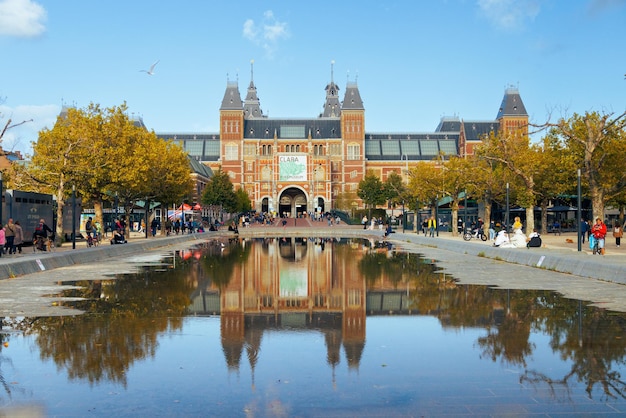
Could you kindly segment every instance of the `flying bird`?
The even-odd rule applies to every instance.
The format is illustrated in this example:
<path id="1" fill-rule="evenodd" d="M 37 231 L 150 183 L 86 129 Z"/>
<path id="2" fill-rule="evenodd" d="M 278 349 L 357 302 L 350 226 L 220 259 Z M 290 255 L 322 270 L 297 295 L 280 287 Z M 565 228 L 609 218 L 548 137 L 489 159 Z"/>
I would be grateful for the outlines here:
<path id="1" fill-rule="evenodd" d="M 145 72 L 149 75 L 154 75 L 154 70 L 155 66 L 159 63 L 159 60 L 158 60 L 150 66 L 149 70 L 140 70 L 140 72 Z"/>

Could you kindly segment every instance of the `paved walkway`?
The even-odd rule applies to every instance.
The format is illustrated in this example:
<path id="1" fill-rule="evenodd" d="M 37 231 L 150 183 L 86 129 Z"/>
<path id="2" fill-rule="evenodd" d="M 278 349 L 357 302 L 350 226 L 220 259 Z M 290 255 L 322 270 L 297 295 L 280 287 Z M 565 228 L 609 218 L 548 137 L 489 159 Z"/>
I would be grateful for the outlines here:
<path id="1" fill-rule="evenodd" d="M 608 239 L 606 256 L 593 255 L 586 244 L 578 253 L 575 233 L 543 236 L 544 246 L 540 248 L 505 249 L 493 247 L 491 242 L 472 240 L 468 242 L 445 231 L 433 238 L 400 229 L 386 239 L 399 249 L 432 258 L 447 273 L 467 284 L 481 284 L 506 288 L 545 289 L 556 291 L 568 297 L 589 301 L 600 307 L 626 312 L 626 249 L 615 245 L 613 238 Z M 58 312 L 43 295 L 59 292 L 58 284 L 74 277 L 94 278 L 94 272 L 102 272 L 99 276 L 132 269 L 134 263 L 155 259 L 175 249 L 187 248 L 197 242 L 210 239 L 228 239 L 235 234 L 224 229 L 218 232 L 152 237 L 148 239 L 133 233 L 128 244 L 116 245 L 105 244 L 94 248 L 86 248 L 85 242 L 78 242 L 74 250 L 70 242 L 50 253 L 34 253 L 32 247 L 26 247 L 21 255 L 0 257 L 0 316 L 68 314 L 67 310 Z M 336 225 L 330 226 L 325 222 L 317 222 L 312 225 L 282 226 L 253 226 L 239 230 L 239 238 L 280 237 L 284 236 L 309 237 L 357 237 L 376 241 L 385 240 L 382 230 L 365 230 L 360 226 Z"/>

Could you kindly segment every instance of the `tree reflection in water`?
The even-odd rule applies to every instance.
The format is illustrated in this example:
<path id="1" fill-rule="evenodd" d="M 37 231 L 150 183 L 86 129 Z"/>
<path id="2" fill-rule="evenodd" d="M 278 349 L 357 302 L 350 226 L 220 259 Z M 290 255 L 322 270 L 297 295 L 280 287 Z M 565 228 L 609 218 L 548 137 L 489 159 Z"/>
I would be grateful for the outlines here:
<path id="1" fill-rule="evenodd" d="M 193 287 L 189 281 L 189 273 L 183 265 L 166 273 L 147 270 L 137 275 L 119 276 L 112 280 L 80 281 L 71 283 L 81 287 L 72 296 L 85 299 L 67 304 L 87 312 L 83 315 L 64 317 L 24 318 L 17 327 L 27 334 L 34 335 L 42 360 L 52 359 L 58 367 L 66 370 L 70 379 L 86 380 L 92 385 L 103 380 L 115 381 L 126 387 L 126 372 L 135 361 L 155 356 L 159 335 L 181 329 L 182 319 L 190 301 L 189 296 Z"/>
<path id="2" fill-rule="evenodd" d="M 417 255 L 396 251 L 386 244 L 360 240 L 313 243 L 301 240 L 296 245 L 316 245 L 315 250 L 301 251 L 302 257 L 318 252 L 317 271 L 328 276 L 314 282 L 316 295 L 308 295 L 310 306 L 318 307 L 312 296 L 324 296 L 327 303 L 341 291 L 341 282 L 347 273 L 363 280 L 366 297 L 359 300 L 368 315 L 420 315 L 436 317 L 445 329 L 473 328 L 486 330 L 475 342 L 482 359 L 521 369 L 520 383 L 543 385 L 566 394 L 575 383 L 583 382 L 590 398 L 597 390 L 607 398 L 625 398 L 625 383 L 621 376 L 626 352 L 626 315 L 612 313 L 545 291 L 496 289 L 485 286 L 459 285 L 452 277 L 437 269 L 436 262 Z M 259 359 L 263 328 L 243 319 L 248 305 L 259 314 L 275 314 L 279 309 L 268 290 L 274 281 L 264 282 L 258 277 L 271 271 L 267 257 L 269 248 L 277 243 L 271 240 L 234 240 L 227 243 L 211 242 L 179 254 L 175 268 L 160 273 L 149 269 L 137 275 L 109 280 L 75 282 L 82 288 L 71 295 L 84 299 L 70 305 L 85 311 L 85 315 L 73 317 L 27 318 L 14 327 L 34 336 L 43 360 L 52 359 L 59 368 L 67 369 L 70 379 L 83 379 L 93 384 L 105 379 L 126 385 L 126 373 L 135 361 L 155 356 L 160 335 L 180 329 L 195 295 L 209 290 L 215 294 L 228 288 L 242 304 L 242 310 L 221 316 L 224 321 L 230 315 L 243 326 L 230 334 L 221 331 L 223 349 L 233 351 L 225 356 L 228 368 L 235 367 L 243 350 L 253 368 Z M 532 335 L 545 334 L 550 342 L 549 348 L 572 367 L 564 376 L 551 376 L 549 371 L 529 368 L 530 358 L 538 353 Z M 325 343 L 328 348 L 326 363 L 334 369 L 339 364 L 341 344 L 348 346 L 340 320 L 324 328 Z M 402 310 L 396 311 L 374 306 L 371 295 L 392 294 L 402 295 Z M 354 334 L 354 346 L 364 350 L 365 339 Z M 357 366 L 361 355 L 351 355 L 350 367 Z M 9 395 L 10 388 L 0 374 L 0 382 Z M 330 251 L 330 267 L 321 262 Z M 236 282 L 246 275 L 251 278 L 240 285 Z M 7 337 L 0 333 L 0 342 Z"/>
<path id="3" fill-rule="evenodd" d="M 442 273 L 435 271 L 435 265 L 415 255 L 390 251 L 386 253 L 374 245 L 361 259 L 359 267 L 368 284 L 368 291 L 377 287 L 377 283 L 386 283 L 388 288 L 396 288 L 405 280 L 409 281 L 410 302 L 421 314 L 436 315 L 444 325 L 455 327 L 485 327 L 486 335 L 478 338 L 477 345 L 482 351 L 481 356 L 495 362 L 500 361 L 505 364 L 525 368 L 519 381 L 537 385 L 543 383 L 553 389 L 558 385 L 568 393 L 568 386 L 575 381 L 584 382 L 588 395 L 592 397 L 594 386 L 600 385 L 602 393 L 608 398 L 626 398 L 626 383 L 618 369 L 625 365 L 626 347 L 626 319 L 623 315 L 588 306 L 583 307 L 582 302 L 563 298 L 553 292 L 529 290 L 507 290 L 478 286 L 457 285 Z M 551 377 L 545 372 L 527 369 L 527 360 L 535 351 L 535 344 L 530 341 L 531 331 L 548 334 L 550 341 L 550 348 L 564 360 L 570 360 L 572 364 L 571 371 L 563 377 Z"/>

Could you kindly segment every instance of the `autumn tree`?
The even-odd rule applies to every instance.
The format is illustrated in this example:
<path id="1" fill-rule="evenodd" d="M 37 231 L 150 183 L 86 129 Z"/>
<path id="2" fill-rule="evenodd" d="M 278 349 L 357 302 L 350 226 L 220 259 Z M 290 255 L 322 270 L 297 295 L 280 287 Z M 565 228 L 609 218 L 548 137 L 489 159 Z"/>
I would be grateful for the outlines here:
<path id="1" fill-rule="evenodd" d="M 190 195 L 193 185 L 190 175 L 191 167 L 187 156 L 180 146 L 172 142 L 159 139 L 154 132 L 149 132 L 139 127 L 133 134 L 126 137 L 126 147 L 127 153 L 125 157 L 120 157 L 120 161 L 124 161 L 130 169 L 122 169 L 113 173 L 108 191 L 110 195 L 116 194 L 124 208 L 127 219 L 130 215 L 130 211 L 137 201 L 145 201 L 147 209 L 150 202 L 158 201 L 165 207 L 174 202 L 179 202 Z M 140 164 L 132 163 L 140 160 Z"/>
<path id="2" fill-rule="evenodd" d="M 537 173 L 535 179 L 535 193 L 538 204 L 541 210 L 541 217 L 542 233 L 548 233 L 547 214 L 548 204 L 559 196 L 574 189 L 576 181 L 576 172 L 574 156 L 565 146 L 561 140 L 553 135 L 545 135 L 537 145 L 538 152 L 535 163 L 538 167 Z"/>
<path id="3" fill-rule="evenodd" d="M 583 115 L 574 114 L 569 120 L 562 119 L 556 124 L 548 125 L 553 128 L 555 133 L 565 139 L 567 149 L 575 155 L 575 166 L 581 169 L 582 176 L 587 186 L 593 209 L 593 217 L 604 218 L 605 203 L 620 194 L 626 186 L 626 171 L 622 169 L 624 157 L 626 150 L 626 112 L 614 117 L 612 113 L 608 114 L 601 114 L 597 112 L 587 112 Z"/>
<path id="4" fill-rule="evenodd" d="M 458 234 L 455 224 L 457 226 L 459 208 L 462 197 L 467 192 L 468 182 L 472 175 L 473 165 L 473 161 L 462 157 L 452 156 L 448 161 L 444 163 L 440 169 L 443 177 L 443 187 L 450 199 L 451 221 L 453 236 Z M 486 223 L 485 228 L 488 228 L 488 223 Z"/>
<path id="5" fill-rule="evenodd" d="M 409 200 L 415 204 L 415 214 L 414 231 L 417 231 L 419 221 L 417 215 L 420 209 L 426 205 L 430 206 L 435 204 L 436 199 L 441 188 L 441 173 L 434 163 L 424 161 L 418 163 L 409 169 L 409 180 L 407 185 Z M 433 210 L 434 213 L 434 205 Z"/>
<path id="6" fill-rule="evenodd" d="M 70 108 L 66 113 L 59 116 L 55 125 L 52 129 L 44 129 L 40 132 L 38 141 L 33 144 L 33 157 L 28 170 L 28 176 L 31 180 L 32 184 L 37 186 L 39 192 L 52 194 L 56 197 L 57 209 L 57 220 L 56 231 L 63 232 L 63 209 L 71 190 L 71 185 L 76 183 L 75 176 L 77 172 L 76 164 L 87 164 L 85 150 L 89 147 L 90 137 L 84 123 L 85 115 L 82 110 Z M 57 232 L 57 239 L 61 238 Z"/>
<path id="7" fill-rule="evenodd" d="M 541 150 L 535 145 L 531 144 L 529 136 L 518 130 L 511 132 L 490 133 L 477 148 L 478 155 L 482 158 L 496 162 L 504 166 L 512 175 L 517 182 L 514 197 L 517 204 L 526 210 L 526 230 L 531 232 L 534 228 L 534 207 L 537 200 L 536 191 L 536 178 L 539 172 L 540 168 L 537 162 L 540 157 Z"/>
<path id="8" fill-rule="evenodd" d="M 189 194 L 192 189 L 188 159 L 180 147 L 161 140 L 155 134 L 136 124 L 127 117 L 125 104 L 103 110 L 99 105 L 91 104 L 85 109 L 68 108 L 58 118 L 53 128 L 41 130 L 37 143 L 33 144 L 33 158 L 25 173 L 19 173 L 21 179 L 27 176 L 34 191 L 55 194 L 57 202 L 57 231 L 63 231 L 63 208 L 73 186 L 84 202 L 93 204 L 96 214 L 96 220 L 102 222 L 102 205 L 104 200 L 111 199 L 117 194 L 129 212 L 132 205 L 139 199 L 173 199 Z"/>
<path id="9" fill-rule="evenodd" d="M 393 208 L 403 203 L 407 198 L 407 188 L 402 177 L 394 171 L 388 174 L 386 179 L 383 183 L 383 187 L 385 194 L 386 199 Z"/>

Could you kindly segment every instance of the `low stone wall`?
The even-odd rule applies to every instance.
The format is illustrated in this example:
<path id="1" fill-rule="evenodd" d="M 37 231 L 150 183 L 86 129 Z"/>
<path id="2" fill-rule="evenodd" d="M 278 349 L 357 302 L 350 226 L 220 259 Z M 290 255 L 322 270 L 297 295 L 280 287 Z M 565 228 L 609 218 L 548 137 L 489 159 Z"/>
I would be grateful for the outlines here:
<path id="1" fill-rule="evenodd" d="M 78 264 L 84 264 L 99 261 L 126 257 L 130 255 L 144 253 L 154 249 L 180 244 L 190 244 L 191 242 L 204 240 L 212 238 L 209 233 L 202 234 L 191 234 L 150 239 L 136 239 L 125 244 L 111 245 L 106 241 L 100 246 L 89 248 L 69 249 L 63 248 L 49 253 L 41 252 L 34 254 L 27 254 L 33 249 L 29 247 L 25 247 L 26 256 L 19 258 L 10 258 L 4 257 L 0 258 L 0 279 L 6 279 L 15 277 Z"/>
<path id="2" fill-rule="evenodd" d="M 583 252 L 546 248 L 501 248 L 458 240 L 430 238 L 413 234 L 393 234 L 392 239 L 469 255 L 478 256 L 565 273 L 623 284 L 626 284 L 626 264 L 620 259 L 611 259 L 607 257 L 593 256 Z"/>

